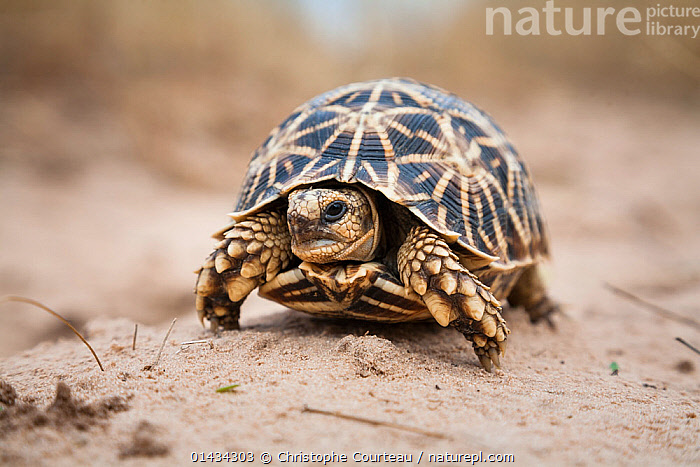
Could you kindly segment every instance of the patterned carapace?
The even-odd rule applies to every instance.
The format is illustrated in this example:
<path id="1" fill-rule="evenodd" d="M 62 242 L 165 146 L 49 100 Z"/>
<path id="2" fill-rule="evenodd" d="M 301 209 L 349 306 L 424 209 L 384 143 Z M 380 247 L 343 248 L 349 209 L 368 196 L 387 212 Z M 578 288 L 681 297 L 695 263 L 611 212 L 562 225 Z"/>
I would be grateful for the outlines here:
<path id="1" fill-rule="evenodd" d="M 347 85 L 321 95 L 296 109 L 284 122 L 275 129 L 253 155 L 233 217 L 240 218 L 299 186 L 332 179 L 346 183 L 360 183 L 383 194 L 390 200 L 406 207 L 428 225 L 473 253 L 486 258 L 500 258 L 490 266 L 505 270 L 519 264 L 532 262 L 547 254 L 547 240 L 529 175 L 513 146 L 498 126 L 481 110 L 442 89 L 405 79 L 386 79 Z"/>

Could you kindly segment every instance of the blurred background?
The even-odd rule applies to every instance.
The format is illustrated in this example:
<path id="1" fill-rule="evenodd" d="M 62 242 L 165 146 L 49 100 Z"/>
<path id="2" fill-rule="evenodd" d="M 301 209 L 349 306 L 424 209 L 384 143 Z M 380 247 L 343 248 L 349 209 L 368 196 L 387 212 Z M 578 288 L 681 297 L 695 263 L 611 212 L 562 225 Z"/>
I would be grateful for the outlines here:
<path id="1" fill-rule="evenodd" d="M 609 29 L 605 36 L 505 36 L 498 22 L 493 36 L 485 34 L 486 7 L 508 6 L 516 20 L 519 6 L 542 8 L 542 1 L 307 0 L 98 2 L 77 0 L 1 0 L 0 9 L 0 294 L 21 294 L 42 301 L 80 325 L 96 317 L 123 317 L 142 323 L 157 323 L 179 315 L 194 316 L 192 289 L 195 270 L 213 245 L 210 235 L 225 223 L 252 151 L 293 108 L 317 94 L 348 82 L 403 75 L 444 87 L 488 111 L 510 135 L 531 168 L 549 223 L 553 244 L 552 287 L 577 319 L 596 313 L 609 296 L 600 286 L 603 279 L 623 285 L 691 316 L 698 316 L 700 260 L 700 40 L 691 37 L 625 36 Z M 0 310 L 0 356 L 13 354 L 65 332 L 62 325 L 39 310 L 20 304 L 2 304 Z M 576 26 L 582 21 L 582 7 L 623 7 L 612 1 L 561 1 L 556 6 L 574 8 Z M 700 18 L 673 18 L 664 23 L 700 25 Z M 673 6 L 694 6 L 697 2 L 674 0 Z M 561 29 L 565 18 L 560 14 L 554 23 Z M 642 11 L 648 3 L 634 3 Z"/>

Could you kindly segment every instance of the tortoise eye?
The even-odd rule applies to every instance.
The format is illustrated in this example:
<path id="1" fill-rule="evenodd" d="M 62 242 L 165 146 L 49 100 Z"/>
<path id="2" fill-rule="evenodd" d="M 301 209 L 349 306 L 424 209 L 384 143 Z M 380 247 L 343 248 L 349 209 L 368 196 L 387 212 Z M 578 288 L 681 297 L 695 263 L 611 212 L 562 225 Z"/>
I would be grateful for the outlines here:
<path id="1" fill-rule="evenodd" d="M 347 207 L 345 203 L 341 201 L 334 201 L 325 208 L 323 216 L 324 220 L 328 222 L 334 222 L 340 219 L 347 211 Z"/>

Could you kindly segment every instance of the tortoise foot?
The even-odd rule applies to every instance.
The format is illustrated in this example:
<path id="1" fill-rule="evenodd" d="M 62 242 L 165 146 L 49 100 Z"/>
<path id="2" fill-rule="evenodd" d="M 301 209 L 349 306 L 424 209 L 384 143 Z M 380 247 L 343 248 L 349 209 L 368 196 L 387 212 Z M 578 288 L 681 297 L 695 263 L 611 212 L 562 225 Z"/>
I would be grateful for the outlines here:
<path id="1" fill-rule="evenodd" d="M 561 311 L 560 304 L 545 296 L 545 297 L 535 305 L 526 308 L 531 323 L 535 324 L 541 322 L 545 322 L 551 328 L 555 330 L 556 326 L 552 318 Z"/>
<path id="2" fill-rule="evenodd" d="M 507 336 L 510 332 L 499 312 L 492 313 L 488 311 L 483 314 L 486 318 L 479 322 L 467 319 L 458 319 L 450 324 L 463 334 L 472 344 L 474 351 L 482 366 L 487 372 L 491 372 L 493 366 L 501 368 L 500 358 L 505 356 L 507 345 Z"/>
<path id="3" fill-rule="evenodd" d="M 398 254 L 399 266 L 404 283 L 421 296 L 431 314 L 440 325 L 445 326 L 451 325 L 464 334 L 466 338 L 472 342 L 479 360 L 486 370 L 490 371 L 492 363 L 500 368 L 500 355 L 504 354 L 509 331 L 502 316 L 500 303 L 491 293 L 488 287 L 481 283 L 477 277 L 460 264 L 457 257 L 442 238 L 427 228 L 421 226 L 413 228 Z"/>
<path id="4" fill-rule="evenodd" d="M 195 288 L 196 299 L 195 303 L 200 322 L 208 318 L 212 330 L 217 332 L 220 327 L 226 330 L 239 328 L 240 306 L 249 294 L 260 285 L 276 276 L 278 272 L 288 264 L 290 259 L 289 234 L 283 212 L 270 211 L 254 215 L 234 224 L 219 237 L 221 241 L 216 245 L 215 250 L 207 259 L 202 267 L 197 271 L 198 277 Z"/>
<path id="5" fill-rule="evenodd" d="M 195 305 L 200 323 L 204 326 L 204 320 L 208 319 L 212 332 L 218 332 L 219 328 L 227 329 L 239 329 L 240 307 L 245 298 L 234 302 L 230 298 L 224 285 L 225 280 L 215 267 L 216 258 L 225 254 L 225 250 L 216 249 L 205 262 L 203 267 L 197 271 L 198 275 L 195 291 Z"/>

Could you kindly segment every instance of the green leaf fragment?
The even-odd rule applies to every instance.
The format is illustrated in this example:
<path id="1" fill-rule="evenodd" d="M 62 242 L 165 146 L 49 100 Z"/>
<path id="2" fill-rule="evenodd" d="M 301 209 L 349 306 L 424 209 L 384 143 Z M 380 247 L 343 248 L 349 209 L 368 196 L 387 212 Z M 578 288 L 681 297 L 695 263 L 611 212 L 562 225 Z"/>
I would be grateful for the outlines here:
<path id="1" fill-rule="evenodd" d="M 217 389 L 216 388 L 216 392 L 220 393 L 227 392 L 231 391 L 240 386 L 240 384 L 234 384 L 232 385 L 224 386 Z"/>
<path id="2" fill-rule="evenodd" d="M 610 363 L 609 368 L 613 371 L 619 371 L 619 367 L 617 363 L 617 362 L 614 361 Z"/>

